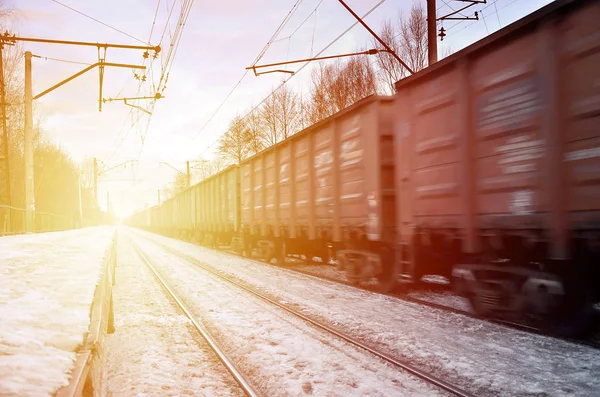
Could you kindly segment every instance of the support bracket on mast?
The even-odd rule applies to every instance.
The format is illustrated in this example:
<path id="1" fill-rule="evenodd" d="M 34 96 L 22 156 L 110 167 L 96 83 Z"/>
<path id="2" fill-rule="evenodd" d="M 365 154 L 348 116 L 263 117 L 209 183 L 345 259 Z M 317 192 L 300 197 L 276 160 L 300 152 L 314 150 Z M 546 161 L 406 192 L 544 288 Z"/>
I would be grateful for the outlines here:
<path id="1" fill-rule="evenodd" d="M 67 83 L 91 70 L 96 67 L 102 66 L 103 67 L 118 67 L 123 68 L 142 69 L 146 69 L 146 67 L 141 65 L 135 65 L 114 63 L 110 63 L 102 61 L 91 65 L 78 72 L 73 75 L 49 88 L 33 97 L 34 100 L 39 98 L 51 92 Z M 101 76 L 100 87 L 100 94 L 102 91 L 102 78 Z"/>
<path id="2" fill-rule="evenodd" d="M 140 110 L 143 111 L 148 114 L 151 115 L 152 113 L 146 109 L 141 107 L 141 106 L 136 105 L 126 102 L 129 100 L 139 100 L 146 99 L 157 100 L 165 97 L 159 92 L 158 92 L 153 96 L 130 97 L 120 98 L 112 98 L 102 99 L 102 102 L 106 103 L 107 102 L 120 101 L 122 100 L 124 104 Z"/>

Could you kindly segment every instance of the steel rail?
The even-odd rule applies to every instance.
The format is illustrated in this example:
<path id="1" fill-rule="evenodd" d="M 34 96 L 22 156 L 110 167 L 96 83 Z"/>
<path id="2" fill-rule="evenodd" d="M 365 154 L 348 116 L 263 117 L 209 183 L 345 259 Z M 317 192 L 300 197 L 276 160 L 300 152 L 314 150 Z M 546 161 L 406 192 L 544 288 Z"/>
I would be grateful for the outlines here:
<path id="1" fill-rule="evenodd" d="M 190 320 L 195 328 L 202 336 L 223 363 L 247 396 L 252 397 L 258 397 L 259 395 L 227 356 L 220 348 L 212 336 L 206 328 L 196 320 L 191 312 L 183 302 L 173 291 L 155 269 L 136 243 L 130 238 L 130 243 L 134 248 L 141 259 L 152 272 L 155 276 L 163 288 L 164 288 L 179 307 Z"/>
<path id="2" fill-rule="evenodd" d="M 539 328 L 513 321 L 491 318 L 484 318 L 470 312 L 441 304 L 408 296 L 402 293 L 386 292 L 380 292 L 346 281 L 328 276 L 314 273 L 307 270 L 294 268 L 283 265 L 269 263 L 256 259 L 242 256 L 235 252 L 227 250 L 223 250 L 202 246 L 204 249 L 211 249 L 217 252 L 242 258 L 248 261 L 263 265 L 272 266 L 287 272 L 304 275 L 319 281 L 326 281 L 389 297 L 395 298 L 403 301 L 426 306 L 436 309 L 468 317 L 477 320 L 489 323 L 509 329 L 529 333 L 533 335 L 543 336 L 559 340 L 577 345 L 584 346 L 600 350 L 600 341 L 589 340 L 577 338 L 572 338 L 550 333 Z"/>
<path id="3" fill-rule="evenodd" d="M 284 310 L 300 318 L 316 327 L 332 334 L 343 340 L 364 350 L 391 364 L 403 369 L 407 372 L 424 380 L 454 395 L 462 397 L 474 397 L 474 395 L 436 377 L 426 373 L 413 366 L 374 349 L 363 343 L 349 336 L 311 318 L 287 306 L 276 301 L 261 293 L 243 285 L 232 279 L 221 274 L 213 268 L 186 254 L 180 252 L 157 241 L 149 238 L 146 238 L 156 245 L 191 264 L 208 272 L 238 287 L 259 298 Z"/>

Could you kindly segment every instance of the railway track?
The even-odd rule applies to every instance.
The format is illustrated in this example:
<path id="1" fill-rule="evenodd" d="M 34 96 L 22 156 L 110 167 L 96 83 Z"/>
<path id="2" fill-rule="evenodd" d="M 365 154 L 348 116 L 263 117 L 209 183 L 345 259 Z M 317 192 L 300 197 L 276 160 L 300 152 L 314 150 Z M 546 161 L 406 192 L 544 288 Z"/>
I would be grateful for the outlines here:
<path id="1" fill-rule="evenodd" d="M 473 394 L 422 370 L 404 361 L 377 350 L 344 333 L 305 315 L 285 304 L 278 302 L 262 293 L 245 285 L 190 256 L 149 238 L 141 236 L 166 251 L 195 267 L 211 274 L 227 282 L 272 305 L 276 306 L 319 329 L 363 350 L 382 360 L 411 374 L 455 396 L 468 397 L 473 397 Z M 158 274 L 138 247 L 133 244 L 143 260 L 152 270 L 168 292 L 191 319 L 191 314 L 180 299 L 176 298 L 173 292 Z M 226 365 L 234 377 L 238 380 L 237 374 L 243 379 L 229 359 Z M 194 321 L 194 326 L 204 335 L 210 336 L 201 325 Z M 210 344 L 213 349 L 218 347 L 213 340 Z M 224 356 L 221 351 L 218 357 Z M 248 382 L 244 380 L 242 381 L 249 386 Z M 247 395 L 257 395 L 248 392 Z"/>
<path id="2" fill-rule="evenodd" d="M 318 274 L 302 269 L 290 267 L 285 267 L 281 265 L 274 265 L 280 268 L 312 277 L 320 278 L 329 281 L 352 287 L 361 289 L 380 294 L 400 299 L 409 302 L 415 303 L 451 313 L 457 314 L 503 326 L 512 329 L 530 333 L 532 334 L 550 337 L 600 350 L 600 341 L 570 338 L 548 333 L 542 329 L 529 325 L 513 321 L 499 319 L 483 318 L 470 312 L 453 307 L 409 296 L 405 293 L 394 292 L 388 293 L 383 293 L 371 291 L 367 288 L 364 288 L 346 281 Z M 260 263 L 265 262 L 256 261 Z"/>
<path id="3" fill-rule="evenodd" d="M 347 281 L 297 268 L 292 266 L 269 263 L 256 259 L 242 256 L 233 251 L 226 249 L 216 249 L 203 246 L 203 248 L 212 249 L 218 252 L 224 253 L 238 257 L 242 257 L 246 260 L 264 265 L 266 264 L 277 267 L 283 270 L 300 274 L 364 290 L 381 295 L 393 297 L 405 301 L 426 306 L 451 313 L 458 314 L 471 318 L 487 322 L 506 327 L 510 329 L 526 332 L 531 334 L 545 336 L 580 345 L 589 347 L 600 350 L 600 338 L 592 340 L 580 339 L 564 337 L 559 335 L 551 334 L 537 327 L 513 321 L 498 319 L 483 318 L 467 311 L 422 299 L 411 297 L 404 293 L 398 292 L 384 293 L 372 291 L 365 287 L 351 283 Z"/>
<path id="4" fill-rule="evenodd" d="M 131 238 L 130 243 L 134 248 L 136 252 L 142 261 L 151 271 L 159 283 L 171 298 L 191 322 L 195 330 L 199 333 L 219 359 L 224 365 L 243 391 L 249 397 L 256 397 L 261 396 L 254 389 L 248 381 L 235 365 L 224 352 L 216 341 L 205 327 L 197 321 L 191 312 L 182 300 L 169 286 L 164 279 L 156 270 L 148 259 Z"/>

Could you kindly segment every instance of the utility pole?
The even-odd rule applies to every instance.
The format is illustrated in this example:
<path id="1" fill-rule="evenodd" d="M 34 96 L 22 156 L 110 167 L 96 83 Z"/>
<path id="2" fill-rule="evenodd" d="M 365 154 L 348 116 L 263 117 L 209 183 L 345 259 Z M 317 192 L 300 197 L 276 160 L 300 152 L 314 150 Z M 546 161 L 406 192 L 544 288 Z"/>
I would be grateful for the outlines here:
<path id="1" fill-rule="evenodd" d="M 99 177 L 98 170 L 97 160 L 94 156 L 93 163 L 94 183 L 94 196 L 96 204 L 98 203 L 98 175 Z"/>
<path id="2" fill-rule="evenodd" d="M 427 0 L 427 23 L 428 45 L 428 66 L 430 66 L 437 62 L 438 58 L 437 49 L 437 27 L 436 0 Z"/>
<path id="3" fill-rule="evenodd" d="M 82 203 L 81 180 L 82 173 L 81 170 L 78 174 L 78 182 L 77 180 L 78 186 L 78 227 L 82 227 L 83 221 L 82 223 L 83 217 Z"/>
<path id="4" fill-rule="evenodd" d="M 164 164 L 168 166 L 179 173 L 180 174 L 186 177 L 186 188 L 189 188 L 191 185 L 191 172 L 190 161 L 186 161 L 186 166 L 187 172 L 184 173 L 175 167 L 168 163 L 162 161 L 158 163 L 160 164 Z"/>
<path id="5" fill-rule="evenodd" d="M 32 53 L 29 51 L 25 51 L 25 78 L 24 83 L 25 91 L 24 114 L 24 143 L 25 177 L 25 198 L 26 216 L 25 229 L 27 233 L 32 232 L 35 210 L 34 183 L 34 167 L 33 144 L 33 133 L 32 104 L 33 100 L 32 85 Z"/>
<path id="6" fill-rule="evenodd" d="M 186 186 L 188 189 L 191 185 L 191 180 L 190 165 L 190 161 L 186 161 L 187 173 Z"/>
<path id="7" fill-rule="evenodd" d="M 9 164 L 9 147 L 8 132 L 6 122 L 7 119 L 6 114 L 6 110 L 5 83 L 3 65 L 3 55 L 4 43 L 0 41 L 0 114 L 2 125 L 2 138 L 3 149 L 0 154 L 4 167 L 5 190 L 4 194 L 5 196 L 3 200 L 0 200 L 0 203 L 11 207 L 10 171 Z M 7 209 L 4 223 L 10 230 L 11 224 L 10 213 L 10 209 Z"/>

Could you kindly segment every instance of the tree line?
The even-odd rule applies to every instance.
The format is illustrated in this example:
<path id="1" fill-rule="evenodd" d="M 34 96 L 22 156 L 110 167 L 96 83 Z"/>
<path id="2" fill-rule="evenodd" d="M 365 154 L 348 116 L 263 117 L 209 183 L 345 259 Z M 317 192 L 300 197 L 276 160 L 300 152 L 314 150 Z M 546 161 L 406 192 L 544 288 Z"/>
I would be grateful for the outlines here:
<path id="1" fill-rule="evenodd" d="M 393 84 L 408 74 L 407 70 L 388 52 L 379 52 L 376 56 L 360 55 L 328 63 L 321 63 L 312 70 L 308 94 L 297 93 L 284 84 L 281 88 L 272 91 L 269 97 L 258 108 L 246 111 L 244 115 L 236 115 L 230 122 L 228 128 L 218 141 L 217 156 L 214 160 L 204 163 L 199 172 L 200 180 L 232 164 L 238 164 L 247 158 L 313 124 L 330 116 L 372 94 L 392 94 L 395 90 Z M 385 21 L 379 32 L 380 38 L 415 72 L 427 66 L 427 27 L 425 11 L 422 4 L 414 4 L 407 15 L 400 14 L 397 19 Z M 185 186 L 181 177 L 176 177 L 170 191 L 174 195 Z M 369 44 L 370 48 L 383 49 L 380 43 L 374 39 Z M 357 52 L 367 50 L 360 47 Z"/>
<path id="2" fill-rule="evenodd" d="M 82 188 L 81 201 L 79 188 L 80 168 L 64 149 L 52 142 L 41 126 L 41 122 L 38 118 L 34 123 L 33 133 L 34 171 L 34 198 L 36 211 L 56 214 L 77 222 L 79 204 L 83 207 L 84 216 L 90 218 L 96 212 L 96 202 L 91 189 Z M 5 46 L 3 53 L 3 63 L 6 99 L 7 105 L 6 109 L 8 140 L 9 177 L 11 194 L 10 201 L 11 207 L 25 209 L 25 172 L 24 149 L 24 65 L 23 47 L 18 44 L 14 46 Z M 9 218 L 5 207 L 0 213 L 0 232 L 23 228 L 23 211 L 12 210 Z M 0 1 L 0 31 L 6 30 L 14 15 L 4 2 Z M 0 175 L 0 197 L 5 197 L 6 183 L 5 176 Z M 0 141 L 5 139 L 0 129 Z M 6 205 L 6 201 L 0 203 Z"/>

